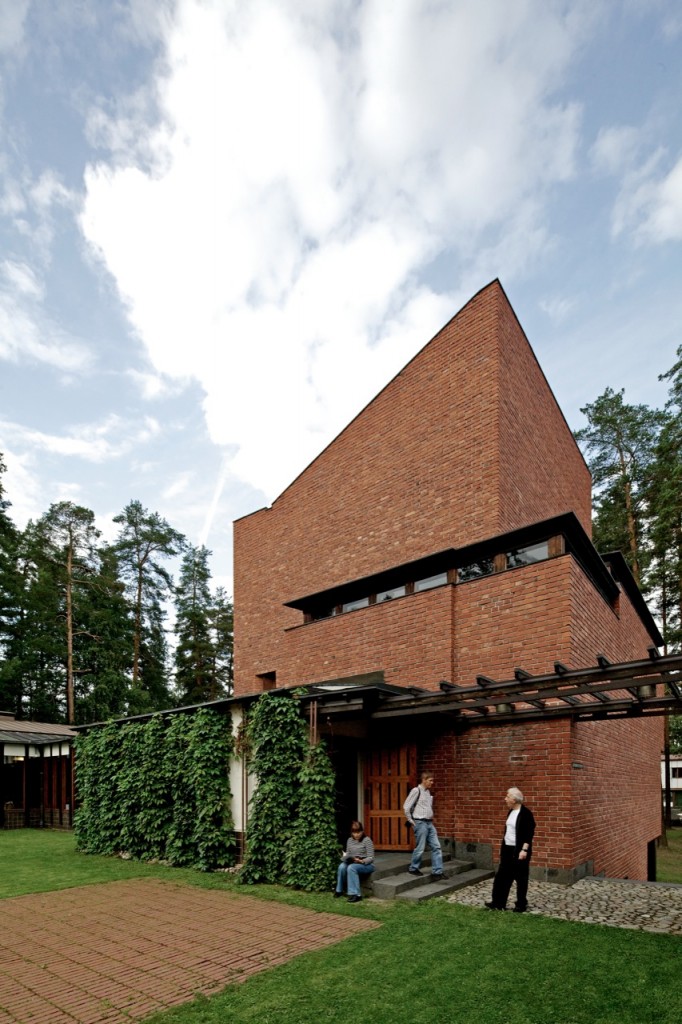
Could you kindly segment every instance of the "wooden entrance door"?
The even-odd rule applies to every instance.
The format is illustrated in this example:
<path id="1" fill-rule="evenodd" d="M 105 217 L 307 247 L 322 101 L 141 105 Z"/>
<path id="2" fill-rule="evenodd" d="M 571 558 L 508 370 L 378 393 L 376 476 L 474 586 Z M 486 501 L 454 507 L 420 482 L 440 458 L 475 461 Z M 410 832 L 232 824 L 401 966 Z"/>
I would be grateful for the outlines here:
<path id="1" fill-rule="evenodd" d="M 372 839 L 377 849 L 386 850 L 409 850 L 412 846 L 411 836 L 406 824 L 402 806 L 409 792 L 416 782 L 416 743 L 373 748 L 366 757 L 364 775 L 364 822 L 367 833 Z"/>

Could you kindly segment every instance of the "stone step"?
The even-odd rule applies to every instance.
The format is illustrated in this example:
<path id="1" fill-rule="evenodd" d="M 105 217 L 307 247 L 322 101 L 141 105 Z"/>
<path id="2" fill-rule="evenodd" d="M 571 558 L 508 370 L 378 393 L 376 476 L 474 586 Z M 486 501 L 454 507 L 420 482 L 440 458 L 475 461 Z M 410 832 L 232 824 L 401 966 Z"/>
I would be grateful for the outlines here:
<path id="1" fill-rule="evenodd" d="M 415 880 L 419 882 L 424 881 L 428 884 L 415 886 L 402 890 L 396 894 L 394 898 L 413 903 L 419 903 L 438 896 L 444 896 L 463 888 L 488 879 L 494 876 L 494 872 L 490 870 L 472 868 L 471 870 L 456 874 L 441 882 L 433 882 L 427 877 Z"/>
<path id="2" fill-rule="evenodd" d="M 423 876 L 416 876 L 410 873 L 406 868 L 377 877 L 377 871 L 371 876 L 371 888 L 376 898 L 393 899 L 405 892 L 425 889 L 428 885 L 443 887 L 447 884 L 450 885 L 460 878 L 465 877 L 475 868 L 472 862 L 451 859 L 443 862 L 444 880 L 435 882 L 430 877 L 430 869 L 423 866 Z M 455 889 L 462 886 L 456 884 Z"/>
<path id="3" fill-rule="evenodd" d="M 375 858 L 375 870 L 371 876 L 371 880 L 378 880 L 407 871 L 411 861 L 411 852 L 399 852 L 397 853 L 380 853 Z M 422 870 L 426 873 L 430 873 L 431 867 L 431 854 L 425 854 L 422 859 Z M 468 864 L 468 862 L 457 862 L 448 854 L 443 854 L 443 861 L 444 865 Z"/>

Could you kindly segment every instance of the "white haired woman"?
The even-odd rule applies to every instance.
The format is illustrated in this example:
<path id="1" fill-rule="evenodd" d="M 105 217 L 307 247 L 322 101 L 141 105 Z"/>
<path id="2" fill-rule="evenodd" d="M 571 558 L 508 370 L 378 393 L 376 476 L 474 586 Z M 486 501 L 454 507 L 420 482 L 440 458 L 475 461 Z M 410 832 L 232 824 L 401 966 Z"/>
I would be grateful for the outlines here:
<path id="1" fill-rule="evenodd" d="M 492 899 L 484 905 L 491 910 L 505 910 L 511 886 L 516 881 L 516 901 L 513 911 L 519 913 L 526 912 L 530 857 L 532 853 L 532 845 L 536 824 L 532 812 L 525 806 L 523 793 L 516 787 L 510 787 L 504 799 L 508 810 L 500 853 L 500 860 L 493 884 Z"/>

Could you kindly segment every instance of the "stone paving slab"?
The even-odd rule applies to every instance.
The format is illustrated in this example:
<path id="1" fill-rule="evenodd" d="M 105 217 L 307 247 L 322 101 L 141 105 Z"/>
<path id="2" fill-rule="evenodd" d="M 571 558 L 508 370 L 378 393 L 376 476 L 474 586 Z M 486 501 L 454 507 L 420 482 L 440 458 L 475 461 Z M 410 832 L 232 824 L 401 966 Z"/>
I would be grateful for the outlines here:
<path id="1" fill-rule="evenodd" d="M 377 922 L 329 913 L 321 913 L 224 891 L 202 889 L 155 879 L 137 879 L 6 899 L 1 903 L 0 956 L 0 1024 L 126 1024 L 190 1000 L 200 993 L 207 996 L 305 952 L 331 945 L 351 936 L 379 926 Z"/>
<path id="2" fill-rule="evenodd" d="M 682 935 L 682 886 L 621 880 L 585 878 L 569 886 L 543 882 L 530 882 L 528 893 L 528 913 L 575 921 L 674 935 Z M 492 879 L 459 891 L 448 897 L 449 902 L 484 908 L 485 901 L 490 901 L 492 892 Z M 513 906 L 514 890 L 513 886 L 509 906 Z"/>

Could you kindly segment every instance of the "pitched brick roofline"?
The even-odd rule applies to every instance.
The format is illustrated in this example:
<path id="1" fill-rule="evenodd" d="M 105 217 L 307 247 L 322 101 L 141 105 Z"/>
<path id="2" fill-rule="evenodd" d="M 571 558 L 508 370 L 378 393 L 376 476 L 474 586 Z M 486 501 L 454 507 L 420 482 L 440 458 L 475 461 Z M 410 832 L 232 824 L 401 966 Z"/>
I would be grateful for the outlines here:
<path id="1" fill-rule="evenodd" d="M 262 507 L 235 519 L 236 523 L 258 512 L 267 511 L 274 506 L 277 502 L 335 443 L 345 432 L 415 361 L 419 359 L 427 347 L 488 290 L 496 290 L 503 298 L 514 318 L 546 385 L 548 391 L 561 417 L 564 422 L 582 461 L 588 469 L 584 456 L 573 436 L 573 432 L 570 427 L 542 368 L 531 344 L 499 279 L 495 278 L 472 296 L 415 354 L 346 425 L 277 496 L 270 505 Z"/>

